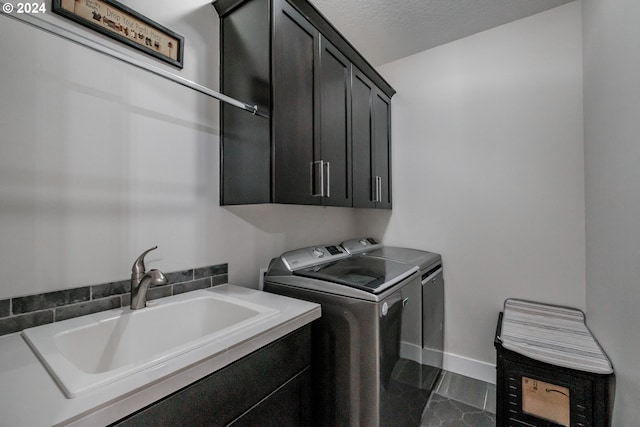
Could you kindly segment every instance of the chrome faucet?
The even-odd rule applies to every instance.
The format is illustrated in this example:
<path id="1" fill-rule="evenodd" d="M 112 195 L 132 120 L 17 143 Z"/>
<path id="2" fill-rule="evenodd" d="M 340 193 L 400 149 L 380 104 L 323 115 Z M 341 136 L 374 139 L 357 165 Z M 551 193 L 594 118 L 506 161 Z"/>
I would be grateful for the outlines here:
<path id="1" fill-rule="evenodd" d="M 145 272 L 144 258 L 147 253 L 158 248 L 155 246 L 145 251 L 137 258 L 132 267 L 131 282 L 131 304 L 130 306 L 132 310 L 140 309 L 146 307 L 146 294 L 150 285 L 155 286 L 163 285 L 168 283 L 166 276 L 160 271 L 156 269 L 153 269 L 148 272 Z"/>

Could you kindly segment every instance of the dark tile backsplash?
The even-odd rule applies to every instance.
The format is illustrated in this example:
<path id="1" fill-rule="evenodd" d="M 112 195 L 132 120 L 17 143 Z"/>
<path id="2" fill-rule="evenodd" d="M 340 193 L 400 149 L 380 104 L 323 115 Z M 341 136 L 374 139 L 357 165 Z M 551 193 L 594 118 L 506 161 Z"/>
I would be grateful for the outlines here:
<path id="1" fill-rule="evenodd" d="M 130 304 L 130 281 L 126 279 L 121 281 L 105 283 L 46 293 L 0 300 L 0 335 L 18 332 L 24 329 L 45 324 L 116 308 L 125 307 Z M 147 292 L 147 300 L 157 299 L 198 289 L 202 289 L 228 283 L 228 263 L 218 265 L 167 273 L 168 284 L 151 288 Z"/>
<path id="2" fill-rule="evenodd" d="M 159 287 L 151 288 L 147 291 L 147 300 L 153 300 L 169 296 L 179 293 L 174 290 L 177 285 L 173 286 L 163 286 Z M 123 301 L 123 306 L 130 305 L 130 293 L 122 296 L 125 298 L 126 296 L 126 302 Z"/>
<path id="3" fill-rule="evenodd" d="M 213 276 L 211 278 L 212 283 L 212 287 L 228 283 L 227 282 L 227 273 L 225 272 L 224 274 Z"/>
<path id="4" fill-rule="evenodd" d="M 113 282 L 99 285 L 95 285 L 91 286 L 92 299 L 102 298 L 110 296 L 119 295 L 126 293 L 130 291 L 130 280 L 122 280 L 124 281 Z"/>
<path id="5" fill-rule="evenodd" d="M 6 299 L 8 300 L 0 300 L 0 318 L 4 317 L 9 316 L 10 312 L 10 300 Z"/>
<path id="6" fill-rule="evenodd" d="M 91 298 L 90 286 L 59 291 L 51 292 L 23 297 L 12 298 L 12 310 L 13 314 L 20 314 L 62 306 L 90 300 Z"/>
<path id="7" fill-rule="evenodd" d="M 206 267 L 198 268 L 194 270 L 194 279 L 223 275 L 228 273 L 228 264 L 222 264 Z"/>
<path id="8" fill-rule="evenodd" d="M 94 300 L 82 303 L 56 308 L 55 313 L 55 320 L 60 321 L 85 315 L 116 308 L 120 308 L 122 304 L 120 296 L 115 296 L 110 298 Z"/>
<path id="9" fill-rule="evenodd" d="M 0 319 L 0 335 L 3 335 L 20 331 L 24 329 L 41 325 L 53 322 L 54 315 L 53 310 L 47 310 L 28 314 L 18 315 Z"/>
<path id="10" fill-rule="evenodd" d="M 174 294 L 177 294 L 195 290 L 200 289 L 211 287 L 211 279 L 210 277 L 182 283 L 175 285 L 173 290 Z"/>
<path id="11" fill-rule="evenodd" d="M 179 283 L 186 282 L 198 277 L 194 277 L 194 269 L 189 269 L 191 270 L 186 270 L 175 272 L 165 274 L 169 283 Z M 226 264 L 224 264 L 224 265 L 226 269 Z"/>

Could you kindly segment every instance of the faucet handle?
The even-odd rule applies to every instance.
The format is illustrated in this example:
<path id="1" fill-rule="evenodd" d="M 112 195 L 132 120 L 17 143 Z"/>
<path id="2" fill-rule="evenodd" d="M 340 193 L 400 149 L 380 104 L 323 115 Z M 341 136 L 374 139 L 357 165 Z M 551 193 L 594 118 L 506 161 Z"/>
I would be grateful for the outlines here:
<path id="1" fill-rule="evenodd" d="M 132 275 L 141 274 L 141 275 L 145 274 L 145 270 L 144 259 L 147 253 L 158 248 L 157 244 L 156 246 L 153 247 L 145 251 L 137 258 L 132 267 Z"/>

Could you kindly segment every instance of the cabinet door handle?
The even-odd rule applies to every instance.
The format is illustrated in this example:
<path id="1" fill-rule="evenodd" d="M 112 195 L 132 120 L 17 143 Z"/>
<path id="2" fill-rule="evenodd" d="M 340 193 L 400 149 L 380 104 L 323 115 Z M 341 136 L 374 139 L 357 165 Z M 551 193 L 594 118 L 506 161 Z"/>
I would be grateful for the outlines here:
<path id="1" fill-rule="evenodd" d="M 311 162 L 311 195 L 314 197 L 324 197 L 324 164 L 325 164 L 323 160 L 319 160 Z M 320 181 L 318 186 L 314 184 L 316 184 L 316 179 L 319 175 L 319 181 Z M 316 194 L 315 189 L 319 187 L 320 192 Z"/>
<path id="2" fill-rule="evenodd" d="M 378 202 L 379 196 L 378 176 L 374 176 L 372 179 L 372 201 L 374 202 Z"/>
<path id="3" fill-rule="evenodd" d="M 382 179 L 380 176 L 376 176 L 375 179 L 375 193 L 374 202 L 382 202 Z"/>
<path id="4" fill-rule="evenodd" d="M 330 162 L 326 162 L 326 197 L 329 198 L 330 196 Z"/>

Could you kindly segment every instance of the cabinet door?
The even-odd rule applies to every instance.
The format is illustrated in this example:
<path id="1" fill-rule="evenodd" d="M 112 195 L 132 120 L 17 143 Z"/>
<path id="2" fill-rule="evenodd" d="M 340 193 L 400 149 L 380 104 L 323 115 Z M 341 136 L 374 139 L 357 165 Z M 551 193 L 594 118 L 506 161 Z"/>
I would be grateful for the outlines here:
<path id="1" fill-rule="evenodd" d="M 377 89 L 376 90 L 373 97 L 373 161 L 374 183 L 377 179 L 377 188 L 374 192 L 377 197 L 376 207 L 380 208 L 391 209 L 392 205 L 391 200 L 391 130 L 390 125 L 391 121 L 390 112 L 390 99 Z"/>
<path id="2" fill-rule="evenodd" d="M 284 0 L 276 0 L 274 4 L 274 37 L 272 70 L 273 86 L 272 140 L 274 161 L 273 170 L 273 182 L 274 202 L 279 203 L 306 204 L 320 204 L 322 199 L 313 196 L 312 182 L 313 178 L 316 146 L 316 139 L 314 125 L 314 117 L 317 113 L 314 74 L 318 60 L 319 33 L 309 22 Z"/>
<path id="3" fill-rule="evenodd" d="M 291 416 L 302 421 L 307 420 L 309 412 L 308 373 L 311 360 L 311 325 L 307 325 L 219 370 L 111 425 L 121 427 L 158 426 L 172 427 L 193 426 L 220 426 L 227 425 L 252 409 L 257 414 L 268 412 L 276 405 L 273 400 L 265 406 L 263 411 L 255 409 L 280 391 L 279 407 L 292 412 Z M 263 425 L 278 425 L 267 423 Z"/>
<path id="4" fill-rule="evenodd" d="M 310 394 L 311 386 L 310 369 L 308 368 L 299 374 L 233 422 L 229 424 L 229 427 L 298 427 L 310 425 Z"/>
<path id="5" fill-rule="evenodd" d="M 361 208 L 391 208 L 391 194 L 390 111 L 390 99 L 385 95 L 358 70 L 353 67 L 351 92 L 353 161 L 353 206 Z"/>
<path id="6" fill-rule="evenodd" d="M 220 153 L 221 166 L 220 205 L 259 203 L 269 203 L 271 199 L 271 187 L 269 178 L 271 171 L 271 146 L 270 121 L 224 103 L 220 103 L 221 130 Z M 249 100 L 257 104 L 261 110 L 266 111 L 270 109 L 270 81 L 269 22 L 265 18 L 269 12 L 269 2 L 265 0 L 255 0 L 245 3 L 221 19 L 221 92 L 241 100 Z"/>
<path id="7" fill-rule="evenodd" d="M 353 155 L 352 160 L 353 182 L 353 206 L 360 208 L 375 208 L 374 193 L 373 152 L 372 103 L 375 86 L 358 70 L 353 67 L 351 94 L 352 120 L 352 148 Z"/>
<path id="8" fill-rule="evenodd" d="M 320 37 L 320 68 L 318 74 L 319 113 L 320 151 L 319 155 L 321 171 L 322 201 L 323 205 L 338 206 L 352 206 L 351 171 L 351 113 L 350 90 L 351 65 L 345 56 L 323 37 Z"/>

